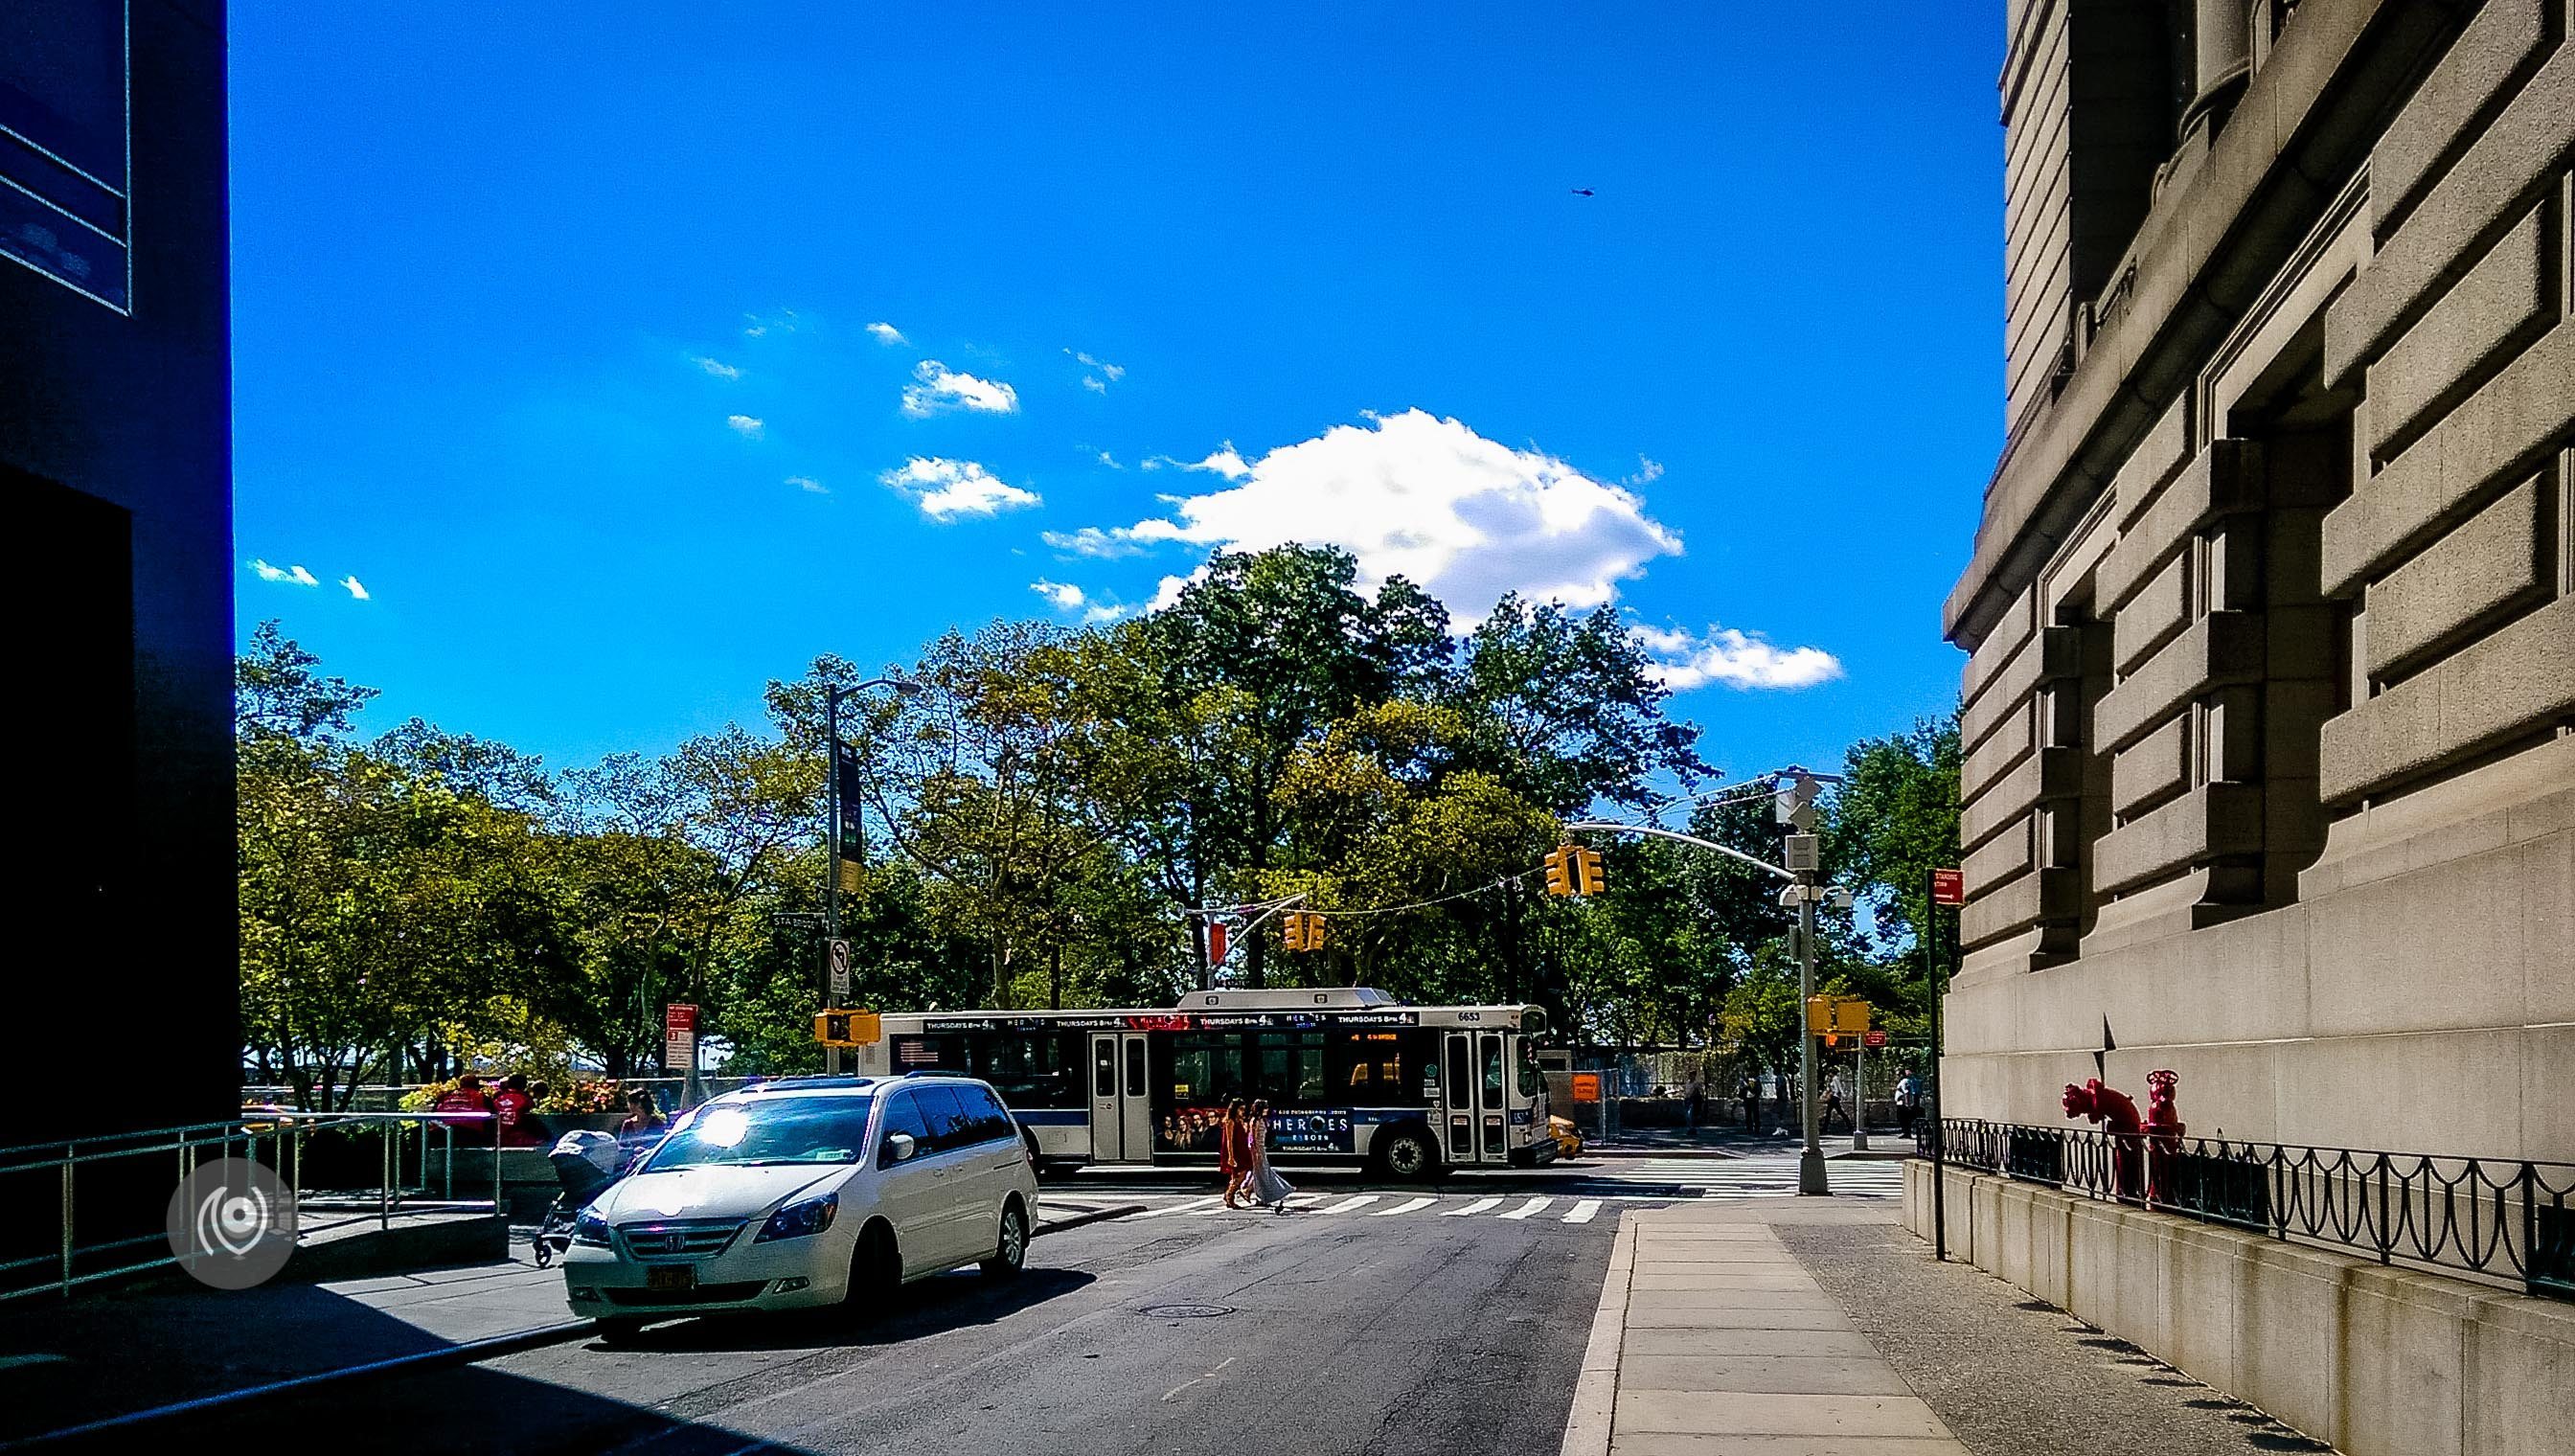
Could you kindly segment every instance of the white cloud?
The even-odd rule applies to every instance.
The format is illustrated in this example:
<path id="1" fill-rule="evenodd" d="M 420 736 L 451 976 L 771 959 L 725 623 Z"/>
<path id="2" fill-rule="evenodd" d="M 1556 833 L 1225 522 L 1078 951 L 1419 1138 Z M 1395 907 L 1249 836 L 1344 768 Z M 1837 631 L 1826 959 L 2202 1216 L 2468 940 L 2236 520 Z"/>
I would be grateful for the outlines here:
<path id="1" fill-rule="evenodd" d="M 1087 374 L 1081 381 L 1083 387 L 1095 393 L 1107 394 L 1109 385 L 1123 379 L 1127 372 L 1125 367 L 1107 363 L 1085 352 L 1067 349 L 1062 351 L 1094 374 Z"/>
<path id="2" fill-rule="evenodd" d="M 1003 511 L 1040 506 L 1041 496 L 1002 481 L 977 462 L 914 457 L 901 468 L 883 473 L 881 483 L 914 500 L 926 518 L 944 523 L 962 516 L 990 517 Z"/>
<path id="3" fill-rule="evenodd" d="M 1659 479 L 1665 472 L 1665 468 L 1662 464 L 1640 454 L 1638 458 L 1639 464 L 1638 470 L 1624 479 L 1624 484 L 1639 487 L 1649 484 Z"/>
<path id="4" fill-rule="evenodd" d="M 746 337 L 762 337 L 771 333 L 794 333 L 798 331 L 800 321 L 794 311 L 782 309 L 771 315 L 746 315 L 746 324 L 743 332 Z"/>
<path id="5" fill-rule="evenodd" d="M 1107 556 L 1110 544 L 1133 547 L 1168 543 L 1256 551 L 1289 542 L 1338 546 L 1353 553 L 1366 586 L 1399 573 L 1439 598 L 1464 625 L 1479 621 L 1505 592 L 1585 609 L 1615 600 L 1618 582 L 1637 576 L 1649 560 L 1681 552 L 1679 537 L 1647 516 L 1641 498 L 1619 486 L 1592 479 L 1551 457 L 1484 439 L 1460 423 L 1413 410 L 1327 431 L 1249 461 L 1230 444 L 1193 464 L 1159 457 L 1164 465 L 1222 476 L 1229 484 L 1202 494 L 1171 497 L 1173 516 L 1048 540 L 1062 549 Z M 1165 581 L 1161 606 L 1177 592 L 1182 578 Z"/>
<path id="6" fill-rule="evenodd" d="M 798 475 L 787 478 L 785 484 L 796 487 L 806 492 L 816 494 L 829 494 L 828 488 L 817 480 L 809 476 Z"/>
<path id="7" fill-rule="evenodd" d="M 1818 648 L 1804 647 L 1782 650 L 1752 634 L 1712 626 L 1702 637 L 1683 630 L 1635 625 L 1628 634 L 1649 656 L 1648 674 L 1673 692 L 1687 692 L 1716 683 L 1742 690 L 1793 690 L 1811 687 L 1843 677 L 1843 667 L 1833 655 Z"/>
<path id="8" fill-rule="evenodd" d="M 762 439 L 765 433 L 765 423 L 762 419 L 745 415 L 736 414 L 728 417 L 726 421 L 727 427 L 747 439 Z"/>
<path id="9" fill-rule="evenodd" d="M 1111 452 L 1105 450 L 1098 452 L 1098 462 L 1107 469 L 1123 471 L 1126 467 L 1116 460 Z"/>
<path id="10" fill-rule="evenodd" d="M 308 587 L 318 587 L 321 583 L 308 569 L 301 565 L 284 568 L 277 567 L 259 559 L 253 559 L 247 565 L 262 581 Z"/>
<path id="11" fill-rule="evenodd" d="M 1131 609 L 1115 604 L 1093 600 L 1083 588 L 1077 585 L 1041 580 L 1031 584 L 1031 590 L 1044 598 L 1059 612 L 1079 615 L 1084 623 L 1096 625 L 1115 621 L 1127 615 Z"/>
<path id="12" fill-rule="evenodd" d="M 711 357 L 699 356 L 694 361 L 705 373 L 713 377 L 730 381 L 739 379 L 743 373 L 739 368 L 731 366 Z"/>
<path id="13" fill-rule="evenodd" d="M 1019 410 L 1018 394 L 1011 385 L 952 371 L 937 360 L 924 360 L 915 368 L 915 383 L 904 390 L 901 403 L 904 414 L 918 419 L 955 409 L 984 413 L 1013 414 Z"/>
<path id="14" fill-rule="evenodd" d="M 1114 559 L 1142 555 L 1146 548 L 1132 541 L 1116 536 L 1097 527 L 1086 527 L 1071 533 L 1051 531 L 1042 533 L 1041 539 L 1048 547 L 1074 555 L 1099 559 Z"/>
<path id="15" fill-rule="evenodd" d="M 355 601 L 371 601 L 371 595 L 359 580 L 353 574 L 340 580 L 337 584 L 346 590 Z"/>
<path id="16" fill-rule="evenodd" d="M 867 332 L 874 336 L 881 344 L 891 347 L 907 344 L 910 340 L 898 329 L 888 322 L 876 322 L 866 326 Z"/>

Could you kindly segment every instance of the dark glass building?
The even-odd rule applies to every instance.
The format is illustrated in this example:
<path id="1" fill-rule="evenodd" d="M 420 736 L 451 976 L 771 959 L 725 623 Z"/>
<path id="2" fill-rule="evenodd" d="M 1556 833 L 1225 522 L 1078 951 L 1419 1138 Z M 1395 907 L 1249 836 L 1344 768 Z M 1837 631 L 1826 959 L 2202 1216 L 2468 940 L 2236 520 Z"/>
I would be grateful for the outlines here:
<path id="1" fill-rule="evenodd" d="M 11 839 L 5 959 L 14 1110 L 0 1145 L 234 1116 L 239 1064 L 230 675 L 232 598 L 225 7 L 220 0 L 8 0 L 0 6 L 0 493 L 7 515 L 10 658 L 5 766 Z"/>

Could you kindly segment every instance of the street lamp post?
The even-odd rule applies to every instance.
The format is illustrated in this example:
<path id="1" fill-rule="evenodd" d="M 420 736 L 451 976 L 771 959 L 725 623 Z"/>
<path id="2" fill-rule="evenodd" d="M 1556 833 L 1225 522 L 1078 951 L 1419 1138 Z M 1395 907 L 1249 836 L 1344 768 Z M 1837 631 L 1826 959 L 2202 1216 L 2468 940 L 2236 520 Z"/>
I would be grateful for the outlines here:
<path id="1" fill-rule="evenodd" d="M 897 677 L 883 677 L 846 688 L 835 686 L 826 689 L 827 781 L 829 786 L 828 853 L 825 892 L 825 1007 L 831 1008 L 848 989 L 834 969 L 840 962 L 841 947 L 840 886 L 845 806 L 842 793 L 839 713 L 843 698 L 880 687 L 890 687 L 906 697 L 922 690 L 919 682 Z M 842 1048 L 826 1047 L 826 1072 L 837 1075 L 842 1070 Z"/>

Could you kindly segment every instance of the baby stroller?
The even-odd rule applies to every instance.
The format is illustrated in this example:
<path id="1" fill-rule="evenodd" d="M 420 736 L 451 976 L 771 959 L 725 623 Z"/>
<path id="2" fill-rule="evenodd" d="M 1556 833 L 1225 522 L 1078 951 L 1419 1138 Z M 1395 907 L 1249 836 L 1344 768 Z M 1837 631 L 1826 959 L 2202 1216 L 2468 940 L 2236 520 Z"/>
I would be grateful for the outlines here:
<path id="1" fill-rule="evenodd" d="M 540 1268 L 548 1267 L 570 1244 L 578 1214 L 623 1173 L 628 1150 L 619 1138 L 609 1133 L 575 1129 L 558 1140 L 549 1155 L 562 1189 L 547 1211 L 535 1235 L 535 1261 Z"/>

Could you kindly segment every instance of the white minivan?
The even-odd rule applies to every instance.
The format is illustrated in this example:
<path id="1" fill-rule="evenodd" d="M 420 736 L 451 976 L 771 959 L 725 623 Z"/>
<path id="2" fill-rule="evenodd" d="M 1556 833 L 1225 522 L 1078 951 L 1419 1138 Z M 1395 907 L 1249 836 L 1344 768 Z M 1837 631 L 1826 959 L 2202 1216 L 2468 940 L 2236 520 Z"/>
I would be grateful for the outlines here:
<path id="1" fill-rule="evenodd" d="M 988 1275 L 1008 1277 L 1024 1264 L 1038 1199 L 1034 1169 L 1019 1130 L 995 1091 L 981 1080 L 939 1073 L 886 1077 L 791 1078 L 746 1087 L 693 1108 L 641 1162 L 579 1214 L 563 1263 L 571 1309 L 618 1333 L 656 1318 L 708 1312 L 808 1307 L 881 1298 L 903 1282 L 977 1262 Z"/>

